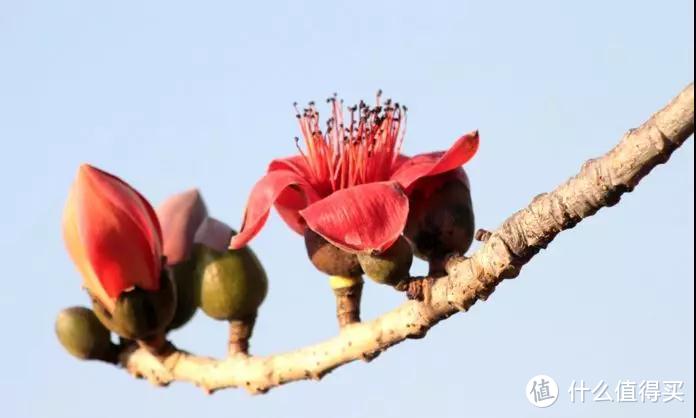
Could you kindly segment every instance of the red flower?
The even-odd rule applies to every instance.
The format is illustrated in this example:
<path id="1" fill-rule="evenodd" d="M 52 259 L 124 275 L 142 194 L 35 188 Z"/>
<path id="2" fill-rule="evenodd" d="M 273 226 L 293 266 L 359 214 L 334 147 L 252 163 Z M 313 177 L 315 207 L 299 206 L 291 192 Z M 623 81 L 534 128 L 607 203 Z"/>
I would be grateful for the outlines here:
<path id="1" fill-rule="evenodd" d="M 349 109 L 349 116 L 345 121 L 341 101 L 330 99 L 332 114 L 325 133 L 320 130 L 319 115 L 313 103 L 297 116 L 305 144 L 305 150 L 300 149 L 300 155 L 272 161 L 267 174 L 256 184 L 251 193 L 240 233 L 232 238 L 230 248 L 242 248 L 260 231 L 268 217 L 270 208 L 274 205 L 285 222 L 295 231 L 303 235 L 308 227 L 339 248 L 351 252 L 381 252 L 390 247 L 403 232 L 409 212 L 409 196 L 416 181 L 458 169 L 476 154 L 479 142 L 478 132 L 473 132 L 459 138 L 448 151 L 423 154 L 410 158 L 400 154 L 405 130 L 406 108 L 388 101 L 381 106 L 378 94 L 376 107 L 372 108 L 363 104 Z"/>
<path id="2" fill-rule="evenodd" d="M 120 294 L 136 286 L 145 290 L 154 291 L 159 289 L 162 264 L 162 235 L 158 220 L 153 209 L 146 199 L 124 181 L 108 173 L 88 165 L 82 165 L 79 169 L 76 181 L 72 187 L 64 213 L 63 224 L 64 239 L 70 255 L 83 277 L 85 288 L 110 311 Z"/>

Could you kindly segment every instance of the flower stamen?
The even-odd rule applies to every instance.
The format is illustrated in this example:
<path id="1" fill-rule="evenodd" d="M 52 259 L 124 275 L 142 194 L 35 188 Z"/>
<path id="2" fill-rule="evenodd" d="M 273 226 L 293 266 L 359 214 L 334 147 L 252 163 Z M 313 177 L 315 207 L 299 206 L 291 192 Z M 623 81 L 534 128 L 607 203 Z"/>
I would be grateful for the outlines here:
<path id="1" fill-rule="evenodd" d="M 378 91 L 376 99 L 376 105 L 371 107 L 362 102 L 355 106 L 348 107 L 347 127 L 344 118 L 343 101 L 338 99 L 336 95 L 327 99 L 331 109 L 331 117 L 327 120 L 325 133 L 321 130 L 319 122 L 319 113 L 314 102 L 310 102 L 302 111 L 294 104 L 306 150 L 302 150 L 296 137 L 296 144 L 309 169 L 314 186 L 323 194 L 328 195 L 337 190 L 367 183 L 388 180 L 389 174 L 400 153 L 406 126 L 406 108 L 388 99 L 382 104 L 381 97 L 382 92 Z"/>

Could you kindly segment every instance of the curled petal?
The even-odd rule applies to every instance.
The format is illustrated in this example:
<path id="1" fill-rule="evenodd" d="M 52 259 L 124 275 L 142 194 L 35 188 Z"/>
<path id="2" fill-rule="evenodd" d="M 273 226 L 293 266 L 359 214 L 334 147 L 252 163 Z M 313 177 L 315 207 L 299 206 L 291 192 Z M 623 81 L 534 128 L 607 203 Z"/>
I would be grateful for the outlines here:
<path id="1" fill-rule="evenodd" d="M 289 187 L 281 193 L 275 203 L 275 207 L 281 217 L 289 227 L 299 234 L 304 234 L 306 226 L 304 220 L 298 212 L 309 205 L 306 194 L 299 187 Z M 284 170 L 293 172 L 306 179 L 312 178 L 311 172 L 307 164 L 304 156 L 296 156 L 275 160 L 271 162 L 268 168 L 268 172 Z"/>
<path id="2" fill-rule="evenodd" d="M 302 236 L 306 228 L 306 224 L 303 218 L 300 214 L 300 211 L 307 207 L 312 202 L 309 202 L 306 194 L 301 189 L 294 186 L 292 186 L 285 189 L 278 198 L 275 203 L 275 207 L 281 217 L 289 227 Z"/>
<path id="3" fill-rule="evenodd" d="M 433 176 L 459 168 L 473 157 L 478 149 L 479 143 L 479 136 L 477 130 L 459 138 L 448 151 L 417 155 L 401 165 L 394 173 L 391 178 L 407 190 L 418 180 L 424 177 Z"/>
<path id="4" fill-rule="evenodd" d="M 419 200 L 427 201 L 431 195 L 441 188 L 447 182 L 455 179 L 462 183 L 470 190 L 470 182 L 465 170 L 461 167 L 438 175 L 422 178 L 411 184 L 408 195 L 412 198 L 417 195 Z M 411 209 L 413 210 L 413 201 Z"/>
<path id="5" fill-rule="evenodd" d="M 408 199 L 399 185 L 393 182 L 380 182 L 361 185 L 337 191 L 328 197 L 314 203 L 300 212 L 306 222 L 308 227 L 322 236 L 337 247 L 350 252 L 364 252 L 383 251 L 389 248 L 400 236 L 406 223 L 409 209 Z"/>
<path id="6" fill-rule="evenodd" d="M 170 197 L 158 207 L 157 214 L 161 225 L 163 237 L 163 251 L 169 265 L 173 265 L 186 260 L 190 257 L 194 236 L 198 228 L 207 216 L 207 209 L 198 189 L 192 189 Z"/>
<path id="7" fill-rule="evenodd" d="M 268 173 L 255 185 L 251 192 L 247 206 L 241 231 L 230 240 L 230 248 L 237 249 L 244 247 L 260 230 L 263 226 L 268 218 L 270 209 L 281 197 L 285 197 L 284 193 L 292 188 L 302 194 L 308 203 L 318 200 L 318 196 L 311 185 L 303 177 L 292 171 L 279 169 Z"/>
<path id="8" fill-rule="evenodd" d="M 269 165 L 268 172 L 283 170 L 291 171 L 305 178 L 309 178 L 311 175 L 311 171 L 307 164 L 305 157 L 300 155 L 290 157 L 273 160 Z"/>

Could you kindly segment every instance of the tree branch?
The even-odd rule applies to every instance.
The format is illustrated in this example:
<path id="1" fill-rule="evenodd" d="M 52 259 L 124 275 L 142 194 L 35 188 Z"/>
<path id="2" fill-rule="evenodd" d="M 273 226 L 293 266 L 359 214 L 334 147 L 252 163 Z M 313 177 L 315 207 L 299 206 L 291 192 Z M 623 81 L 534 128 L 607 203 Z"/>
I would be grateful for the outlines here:
<path id="1" fill-rule="evenodd" d="M 276 386 L 299 380 L 317 379 L 341 365 L 360 359 L 371 359 L 391 346 L 410 338 L 422 338 L 431 327 L 460 310 L 466 311 L 479 299 L 485 300 L 503 279 L 516 277 L 523 266 L 562 231 L 573 227 L 583 219 L 594 214 L 601 208 L 615 205 L 623 194 L 630 191 L 657 165 L 666 162 L 674 150 L 684 143 L 694 132 L 694 87 L 691 83 L 673 101 L 638 128 L 628 132 L 616 147 L 600 158 L 586 162 L 579 173 L 551 192 L 537 196 L 528 206 L 510 217 L 494 232 L 480 235 L 486 241 L 469 259 L 461 257 L 450 259 L 446 267 L 448 275 L 436 280 L 426 301 L 410 301 L 372 321 L 347 326 L 336 337 L 318 344 L 287 353 L 264 357 L 236 354 L 221 360 L 197 356 L 178 350 L 157 358 L 144 349 L 133 346 L 126 347 L 120 355 L 120 363 L 134 375 L 145 378 L 158 385 L 166 385 L 175 381 L 188 381 L 209 392 L 230 387 L 243 387 L 253 393 L 262 393 Z"/>

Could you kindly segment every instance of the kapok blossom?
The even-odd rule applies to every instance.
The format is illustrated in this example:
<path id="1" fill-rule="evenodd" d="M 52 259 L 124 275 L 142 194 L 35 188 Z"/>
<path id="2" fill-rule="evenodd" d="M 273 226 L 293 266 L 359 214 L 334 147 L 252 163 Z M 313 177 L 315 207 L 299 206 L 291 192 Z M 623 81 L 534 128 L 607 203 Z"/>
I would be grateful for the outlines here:
<path id="1" fill-rule="evenodd" d="M 157 217 L 149 202 L 133 188 L 122 180 L 106 172 L 85 164 L 80 167 L 75 181 L 71 189 L 63 217 L 63 235 L 69 254 L 83 277 L 85 289 L 108 310 L 112 310 L 116 300 L 121 293 L 136 287 L 150 291 L 159 290 L 162 265 L 162 234 Z"/>
<path id="2" fill-rule="evenodd" d="M 232 238 L 230 248 L 242 248 L 260 231 L 267 220 L 271 206 L 275 207 L 286 223 L 300 235 L 311 229 L 336 246 L 348 252 L 381 252 L 389 248 L 403 232 L 409 213 L 409 195 L 413 190 L 416 181 L 458 169 L 473 157 L 479 146 L 478 131 L 460 137 L 448 151 L 417 155 L 411 158 L 400 153 L 405 131 L 406 108 L 387 100 L 382 106 L 378 93 L 376 107 L 370 107 L 362 103 L 349 109 L 345 119 L 342 103 L 334 98 L 328 99 L 332 114 L 327 122 L 325 132 L 321 130 L 318 110 L 313 103 L 297 115 L 304 143 L 304 150 L 298 145 L 300 155 L 272 161 L 267 173 L 254 187 L 250 195 L 240 233 Z M 428 181 L 418 181 L 418 188 Z"/>

